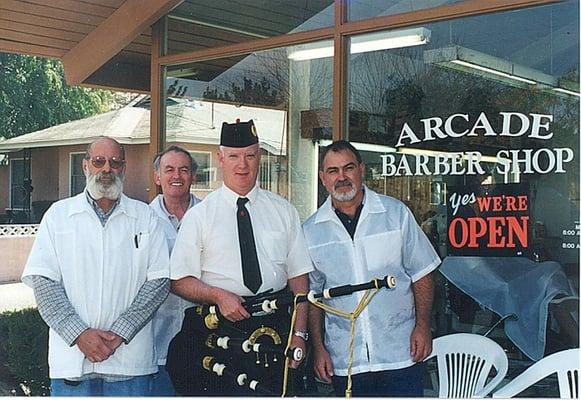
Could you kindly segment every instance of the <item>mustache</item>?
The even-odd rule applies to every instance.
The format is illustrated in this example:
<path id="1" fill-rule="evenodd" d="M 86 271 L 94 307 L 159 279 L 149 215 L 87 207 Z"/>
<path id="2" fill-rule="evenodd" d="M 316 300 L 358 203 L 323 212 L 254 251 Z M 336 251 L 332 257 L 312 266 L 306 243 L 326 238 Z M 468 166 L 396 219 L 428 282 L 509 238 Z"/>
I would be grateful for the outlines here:
<path id="1" fill-rule="evenodd" d="M 337 181 L 334 186 L 334 189 L 337 189 L 341 187 L 348 187 L 352 188 L 353 186 L 353 184 L 351 180 L 347 178 L 346 179 Z"/>
<path id="2" fill-rule="evenodd" d="M 118 178 L 114 173 L 110 172 L 99 172 L 96 176 L 96 182 L 102 183 L 102 180 L 107 180 L 113 182 Z"/>

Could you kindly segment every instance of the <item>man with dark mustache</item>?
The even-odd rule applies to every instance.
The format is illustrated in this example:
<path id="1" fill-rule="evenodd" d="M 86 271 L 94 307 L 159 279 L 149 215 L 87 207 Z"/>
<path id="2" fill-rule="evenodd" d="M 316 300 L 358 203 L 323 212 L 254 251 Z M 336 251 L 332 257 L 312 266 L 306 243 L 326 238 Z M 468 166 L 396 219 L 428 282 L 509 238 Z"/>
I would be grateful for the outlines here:
<path id="1" fill-rule="evenodd" d="M 330 195 L 322 206 L 304 223 L 303 228 L 315 270 L 310 275 L 310 287 L 317 292 L 340 285 L 362 283 L 388 275 L 395 276 L 397 284 L 393 290 L 380 290 L 357 319 L 356 325 L 352 371 L 352 396 L 423 396 L 423 368 L 421 363 L 431 352 L 432 341 L 430 327 L 430 315 L 434 288 L 431 273 L 441 263 L 439 258 L 407 207 L 399 200 L 376 193 L 363 184 L 364 166 L 360 153 L 348 141 L 337 141 L 326 147 L 321 156 L 319 177 Z M 311 333 L 316 376 L 326 382 L 332 382 L 337 396 L 346 391 L 349 366 L 350 320 L 331 313 L 324 315 L 322 309 L 309 305 L 309 329 Z M 326 300 L 328 305 L 347 312 L 354 311 L 363 293 Z"/>
<path id="2" fill-rule="evenodd" d="M 100 137 L 89 145 L 83 165 L 87 181 L 85 191 L 74 197 L 56 202 L 46 213 L 42 220 L 22 277 L 22 281 L 33 288 L 40 314 L 50 328 L 49 337 L 49 361 L 52 396 L 148 396 L 153 374 L 157 371 L 151 316 L 167 296 L 169 289 L 169 257 L 165 237 L 154 212 L 146 204 L 123 195 L 123 181 L 126 164 L 124 148 L 110 137 Z"/>

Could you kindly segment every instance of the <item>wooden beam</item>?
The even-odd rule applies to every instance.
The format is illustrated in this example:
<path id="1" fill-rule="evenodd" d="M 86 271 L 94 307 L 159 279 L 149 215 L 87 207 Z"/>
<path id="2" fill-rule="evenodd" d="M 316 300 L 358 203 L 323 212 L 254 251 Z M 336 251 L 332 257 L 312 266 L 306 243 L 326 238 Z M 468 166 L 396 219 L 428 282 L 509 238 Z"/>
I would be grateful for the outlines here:
<path id="1" fill-rule="evenodd" d="M 348 128 L 347 124 L 348 104 L 346 104 L 348 96 L 346 95 L 347 87 L 347 72 L 348 54 L 347 43 L 348 39 L 340 33 L 340 29 L 336 29 L 334 36 L 333 80 L 333 106 L 332 110 L 333 120 L 332 138 L 334 141 L 346 138 L 346 133 Z M 347 16 L 347 5 L 345 1 L 337 0 L 335 3 L 335 26 L 340 27 L 346 22 Z"/>
<path id="2" fill-rule="evenodd" d="M 167 30 L 167 18 L 163 18 L 152 26 L 151 70 L 150 75 L 150 101 L 151 105 L 150 112 L 150 123 L 149 160 L 153 160 L 153 157 L 165 147 L 165 68 L 159 63 L 159 58 L 166 53 L 165 38 Z M 155 184 L 153 172 L 153 168 L 149 168 L 149 188 L 148 193 L 150 202 L 160 192 L 160 188 Z M 147 165 L 152 166 L 151 161 Z"/>
<path id="3" fill-rule="evenodd" d="M 128 45 L 138 35 L 181 2 L 182 0 L 128 0 L 65 55 L 62 59 L 65 71 L 65 77 L 68 83 L 73 85 L 81 83 L 101 66 Z"/>

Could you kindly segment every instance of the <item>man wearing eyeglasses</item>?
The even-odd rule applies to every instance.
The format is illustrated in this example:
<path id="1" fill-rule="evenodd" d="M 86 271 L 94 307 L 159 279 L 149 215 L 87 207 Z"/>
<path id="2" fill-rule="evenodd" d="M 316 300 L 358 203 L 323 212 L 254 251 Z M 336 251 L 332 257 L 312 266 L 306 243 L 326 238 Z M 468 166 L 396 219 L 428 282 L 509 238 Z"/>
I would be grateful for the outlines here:
<path id="1" fill-rule="evenodd" d="M 197 164 L 188 151 L 178 146 L 170 146 L 156 156 L 153 163 L 155 183 L 162 188 L 162 193 L 154 198 L 150 205 L 160 219 L 161 225 L 165 233 L 169 250 L 171 252 L 184 215 L 189 209 L 201 201 L 190 192 L 191 187 L 196 181 Z M 170 293 L 153 317 L 153 324 L 158 364 L 158 374 L 154 375 L 151 396 L 172 396 L 176 393 L 166 369 L 166 360 L 169 343 L 181 327 L 185 309 L 192 306 L 192 303 L 174 294 Z"/>
<path id="2" fill-rule="evenodd" d="M 153 376 L 157 369 L 154 347 L 151 317 L 166 297 L 169 289 L 169 273 L 167 245 L 158 219 L 146 204 L 129 198 L 122 193 L 126 165 L 124 149 L 117 141 L 107 137 L 100 137 L 90 144 L 82 164 L 86 179 L 86 190 L 74 197 L 56 202 L 43 217 L 22 277 L 22 281 L 33 288 L 40 314 L 49 327 L 49 361 L 52 396 L 144 396 L 148 394 Z"/>

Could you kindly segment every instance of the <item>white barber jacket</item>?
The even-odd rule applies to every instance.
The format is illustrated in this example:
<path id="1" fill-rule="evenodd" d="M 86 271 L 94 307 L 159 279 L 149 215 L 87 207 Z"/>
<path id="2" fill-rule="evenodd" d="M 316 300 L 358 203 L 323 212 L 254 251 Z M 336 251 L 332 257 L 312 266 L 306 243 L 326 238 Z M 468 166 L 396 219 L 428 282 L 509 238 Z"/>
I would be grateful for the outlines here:
<path id="1" fill-rule="evenodd" d="M 83 192 L 72 198 L 62 200 L 52 205 L 43 218 L 24 271 L 22 281 L 32 287 L 31 275 L 40 275 L 61 283 L 64 287 L 68 298 L 82 320 L 91 328 L 108 330 L 114 322 L 131 304 L 141 287 L 146 281 L 169 277 L 169 268 L 167 244 L 157 218 L 147 204 L 122 196 L 118 205 L 103 227 Z M 128 344 L 123 344 L 107 360 L 97 363 L 90 363 L 76 345 L 69 347 L 54 330 L 49 330 L 49 355 L 50 377 L 54 379 L 79 377 L 91 373 L 132 376 L 147 375 L 157 371 L 154 349 L 152 323 L 148 322 Z"/>
<path id="2" fill-rule="evenodd" d="M 415 308 L 411 284 L 428 274 L 439 265 L 440 260 L 428 240 L 415 221 L 413 215 L 403 203 L 391 197 L 380 195 L 365 187 L 364 205 L 352 240 L 333 209 L 330 197 L 303 225 L 304 232 L 315 269 L 310 275 L 310 288 L 318 293 L 324 289 L 347 284 L 358 284 L 389 275 L 396 277 L 396 287 L 392 290 L 381 289 L 357 320 L 353 368 L 353 374 L 403 368 L 414 365 L 410 353 L 410 337 L 415 324 Z M 325 343 L 332 360 L 335 374 L 341 376 L 347 375 L 350 333 L 350 320 L 330 313 L 325 313 Z M 352 295 L 325 300 L 327 304 L 351 313 L 365 292 L 358 292 Z"/>
<path id="3" fill-rule="evenodd" d="M 194 304 L 172 293 L 170 293 L 166 299 L 157 310 L 152 320 L 155 339 L 155 345 L 158 365 L 165 365 L 169 345 L 174 336 L 180 331 L 184 316 L 185 310 Z M 163 203 L 163 195 L 159 194 L 149 205 L 160 219 L 160 224 L 165 234 L 170 254 L 174 246 L 177 234 L 177 231 L 170 219 L 166 208 Z M 190 206 L 197 205 L 201 200 L 191 194 L 191 199 Z"/>

